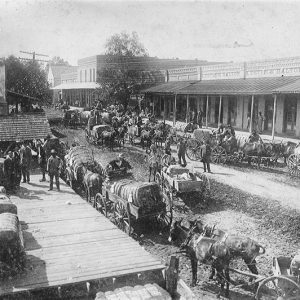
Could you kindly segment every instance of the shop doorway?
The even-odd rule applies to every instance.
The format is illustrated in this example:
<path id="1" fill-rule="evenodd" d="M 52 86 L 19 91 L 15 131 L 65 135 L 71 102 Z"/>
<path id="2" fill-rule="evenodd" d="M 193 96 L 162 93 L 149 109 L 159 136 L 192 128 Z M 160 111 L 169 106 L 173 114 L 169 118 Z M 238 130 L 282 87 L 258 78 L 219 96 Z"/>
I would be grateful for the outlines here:
<path id="1" fill-rule="evenodd" d="M 265 117 L 264 126 L 264 130 L 269 131 L 271 131 L 272 130 L 273 122 L 274 102 L 274 99 L 270 96 L 266 96 L 265 105 L 265 110 L 264 119 Z"/>
<path id="2" fill-rule="evenodd" d="M 219 120 L 219 110 L 220 102 L 220 98 L 218 97 L 215 102 L 215 124 L 218 124 L 219 123 L 218 118 Z M 222 100 L 221 107 L 220 122 L 221 123 L 223 123 L 223 102 Z"/>
<path id="3" fill-rule="evenodd" d="M 236 126 L 237 110 L 237 97 L 229 97 L 228 100 L 228 124 L 231 124 L 231 126 Z"/>
<path id="4" fill-rule="evenodd" d="M 292 95 L 289 95 L 285 97 L 284 102 L 284 111 L 283 130 L 284 132 L 289 135 L 295 135 L 296 129 L 297 106 L 297 100 L 296 96 Z"/>

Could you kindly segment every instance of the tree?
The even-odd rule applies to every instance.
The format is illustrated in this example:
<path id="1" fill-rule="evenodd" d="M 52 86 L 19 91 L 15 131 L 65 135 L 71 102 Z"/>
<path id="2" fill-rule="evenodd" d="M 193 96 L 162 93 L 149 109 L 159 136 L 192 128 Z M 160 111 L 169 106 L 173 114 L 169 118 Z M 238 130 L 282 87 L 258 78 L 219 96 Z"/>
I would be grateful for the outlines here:
<path id="1" fill-rule="evenodd" d="M 28 96 L 50 102 L 50 92 L 49 85 L 47 81 L 46 73 L 41 67 L 38 62 L 34 61 L 27 61 L 23 62 L 14 56 L 10 56 L 5 60 L 6 72 L 6 89 L 9 91 Z"/>
<path id="2" fill-rule="evenodd" d="M 70 64 L 62 58 L 58 56 L 54 56 L 48 63 L 50 65 L 55 65 L 70 66 Z"/>
<path id="3" fill-rule="evenodd" d="M 105 55 L 105 62 L 103 68 L 98 73 L 97 82 L 100 84 L 99 93 L 102 99 L 109 103 L 113 103 L 117 101 L 121 103 L 126 107 L 127 107 L 131 94 L 132 95 L 137 93 L 149 83 L 153 82 L 153 76 L 150 71 L 146 72 L 144 71 L 149 69 L 148 63 L 149 59 L 147 61 L 148 54 L 144 46 L 139 40 L 137 33 L 133 32 L 130 34 L 124 32 L 119 34 L 116 34 L 109 38 L 105 46 L 106 50 Z"/>

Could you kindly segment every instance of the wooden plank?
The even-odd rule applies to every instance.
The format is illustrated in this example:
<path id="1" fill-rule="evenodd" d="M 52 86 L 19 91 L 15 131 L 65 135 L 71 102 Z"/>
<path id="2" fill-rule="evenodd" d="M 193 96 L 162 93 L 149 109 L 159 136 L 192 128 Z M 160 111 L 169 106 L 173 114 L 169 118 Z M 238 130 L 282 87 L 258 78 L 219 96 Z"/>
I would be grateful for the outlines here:
<path id="1" fill-rule="evenodd" d="M 28 275 L 15 281 L 13 280 L 10 281 L 14 287 L 25 287 L 31 285 L 43 283 L 49 285 L 50 282 L 60 282 L 61 284 L 74 282 L 78 281 L 76 279 L 80 277 L 87 277 L 92 274 L 97 274 L 97 278 L 106 277 L 113 272 L 118 276 L 124 271 L 128 270 L 128 274 L 137 272 L 141 267 L 143 268 L 147 267 L 151 270 L 163 269 L 165 267 L 152 262 L 138 262 L 133 265 L 124 264 L 122 265 L 111 265 L 102 267 L 100 266 L 82 270 L 79 269 L 75 270 L 61 270 L 61 272 L 51 272 L 54 270 L 49 270 L 44 269 L 32 274 L 32 276 Z M 7 284 L 3 282 L 2 286 Z"/>
<path id="2" fill-rule="evenodd" d="M 86 243 L 96 241 L 109 242 L 116 239 L 120 241 L 119 242 L 121 246 L 123 242 L 119 239 L 123 239 L 127 240 L 128 236 L 124 235 L 121 231 L 116 228 L 112 230 L 101 231 L 87 232 L 72 235 L 67 235 L 55 237 L 46 237 L 43 239 L 39 239 L 38 244 L 34 237 L 28 238 L 26 240 L 26 250 L 45 248 L 58 247 L 64 245 L 71 245 L 75 246 L 77 244 Z"/>
<path id="3" fill-rule="evenodd" d="M 144 266 L 146 267 L 141 266 L 134 269 L 126 270 L 111 271 L 110 273 L 102 274 L 97 273 L 86 274 L 82 276 L 78 276 L 73 280 L 68 279 L 63 281 L 59 280 L 54 280 L 50 282 L 47 282 L 48 286 L 54 287 L 63 286 L 74 285 L 74 283 L 84 283 L 88 281 L 92 281 L 105 280 L 109 278 L 122 276 L 127 275 L 131 275 L 146 272 L 159 270 L 163 270 L 161 266 L 154 266 L 149 269 L 149 266 Z M 32 290 L 37 289 L 45 288 L 45 283 L 35 283 L 34 285 L 20 286 L 14 286 L 12 282 L 8 282 L 7 285 L 0 286 L 0 295 L 12 294 L 14 292 L 19 292 Z"/>
<path id="4" fill-rule="evenodd" d="M 15 278 L 0 281 L 0 295 L 17 291 L 36 289 L 65 285 L 104 278 L 154 270 L 160 270 L 164 268 L 160 261 L 148 253 L 129 237 L 77 195 L 67 186 L 62 187 L 66 193 L 41 191 L 41 185 L 28 185 L 24 199 L 13 196 L 13 202 L 17 204 L 24 234 L 27 257 L 26 266 L 26 272 Z M 75 204 L 67 205 L 67 200 Z M 34 174 L 31 179 L 34 183 Z"/>

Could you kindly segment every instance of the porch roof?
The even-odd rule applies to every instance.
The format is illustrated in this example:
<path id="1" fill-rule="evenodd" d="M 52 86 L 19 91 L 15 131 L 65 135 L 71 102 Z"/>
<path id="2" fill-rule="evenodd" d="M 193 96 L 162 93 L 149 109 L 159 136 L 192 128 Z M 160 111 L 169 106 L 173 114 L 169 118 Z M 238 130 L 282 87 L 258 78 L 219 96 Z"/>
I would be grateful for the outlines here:
<path id="1" fill-rule="evenodd" d="M 275 91 L 275 93 L 292 94 L 300 93 L 300 79 L 299 79 L 294 82 L 291 83 L 278 88 Z"/>
<path id="2" fill-rule="evenodd" d="M 271 77 L 259 78 L 237 79 L 208 80 L 200 81 L 170 82 L 144 90 L 145 93 L 151 93 L 180 94 L 186 94 L 195 95 L 199 94 L 206 95 L 260 95 L 273 94 L 281 88 L 298 82 L 299 93 L 300 91 L 300 77 L 296 76 L 292 77 Z"/>
<path id="3" fill-rule="evenodd" d="M 72 82 L 68 83 L 63 83 L 59 85 L 52 88 L 52 90 L 64 90 L 81 89 L 95 89 L 100 87 L 100 85 L 98 83 L 94 82 Z"/>
<path id="4" fill-rule="evenodd" d="M 144 90 L 141 92 L 145 93 L 149 93 L 168 94 L 174 94 L 181 89 L 187 87 L 192 84 L 198 82 L 196 81 L 172 81 L 174 82 L 169 82 L 155 86 L 152 87 Z"/>

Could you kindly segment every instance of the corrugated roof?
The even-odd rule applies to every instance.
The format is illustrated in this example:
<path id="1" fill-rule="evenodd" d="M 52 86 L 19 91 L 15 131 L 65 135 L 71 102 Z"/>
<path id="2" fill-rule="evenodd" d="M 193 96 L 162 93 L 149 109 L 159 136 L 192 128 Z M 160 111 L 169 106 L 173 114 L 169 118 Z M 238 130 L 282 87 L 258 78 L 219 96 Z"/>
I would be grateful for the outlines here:
<path id="1" fill-rule="evenodd" d="M 28 113 L 24 114 L 19 114 L 4 116 L 0 116 L 0 141 L 16 141 L 37 139 L 41 139 L 45 138 L 49 134 L 51 134 L 50 127 L 47 119 L 45 113 Z"/>
<path id="2" fill-rule="evenodd" d="M 278 93 L 300 93 L 300 79 L 296 81 L 291 83 L 278 88 L 273 92 Z"/>
<path id="3" fill-rule="evenodd" d="M 60 90 L 77 89 L 95 89 L 100 87 L 100 85 L 98 83 L 94 82 L 72 82 L 68 83 L 64 83 L 59 85 L 52 88 L 52 90 Z"/>
<path id="4" fill-rule="evenodd" d="M 280 88 L 290 84 L 294 84 L 295 82 L 299 82 L 299 89 L 300 87 L 300 77 L 273 77 L 259 78 L 237 79 L 208 80 L 188 82 L 189 81 L 177 82 L 169 82 L 162 85 L 156 86 L 148 89 L 143 92 L 148 93 L 166 93 L 173 94 L 171 93 L 182 94 L 201 94 L 208 95 L 206 94 L 227 95 L 255 95 L 272 94 Z M 182 86 L 179 86 L 181 82 Z"/>
<path id="5" fill-rule="evenodd" d="M 192 84 L 198 82 L 196 81 L 173 81 L 175 82 L 170 82 L 166 83 L 146 89 L 141 92 L 146 93 L 162 93 L 171 94 L 175 93 L 179 90 L 183 88 L 185 88 Z"/>

